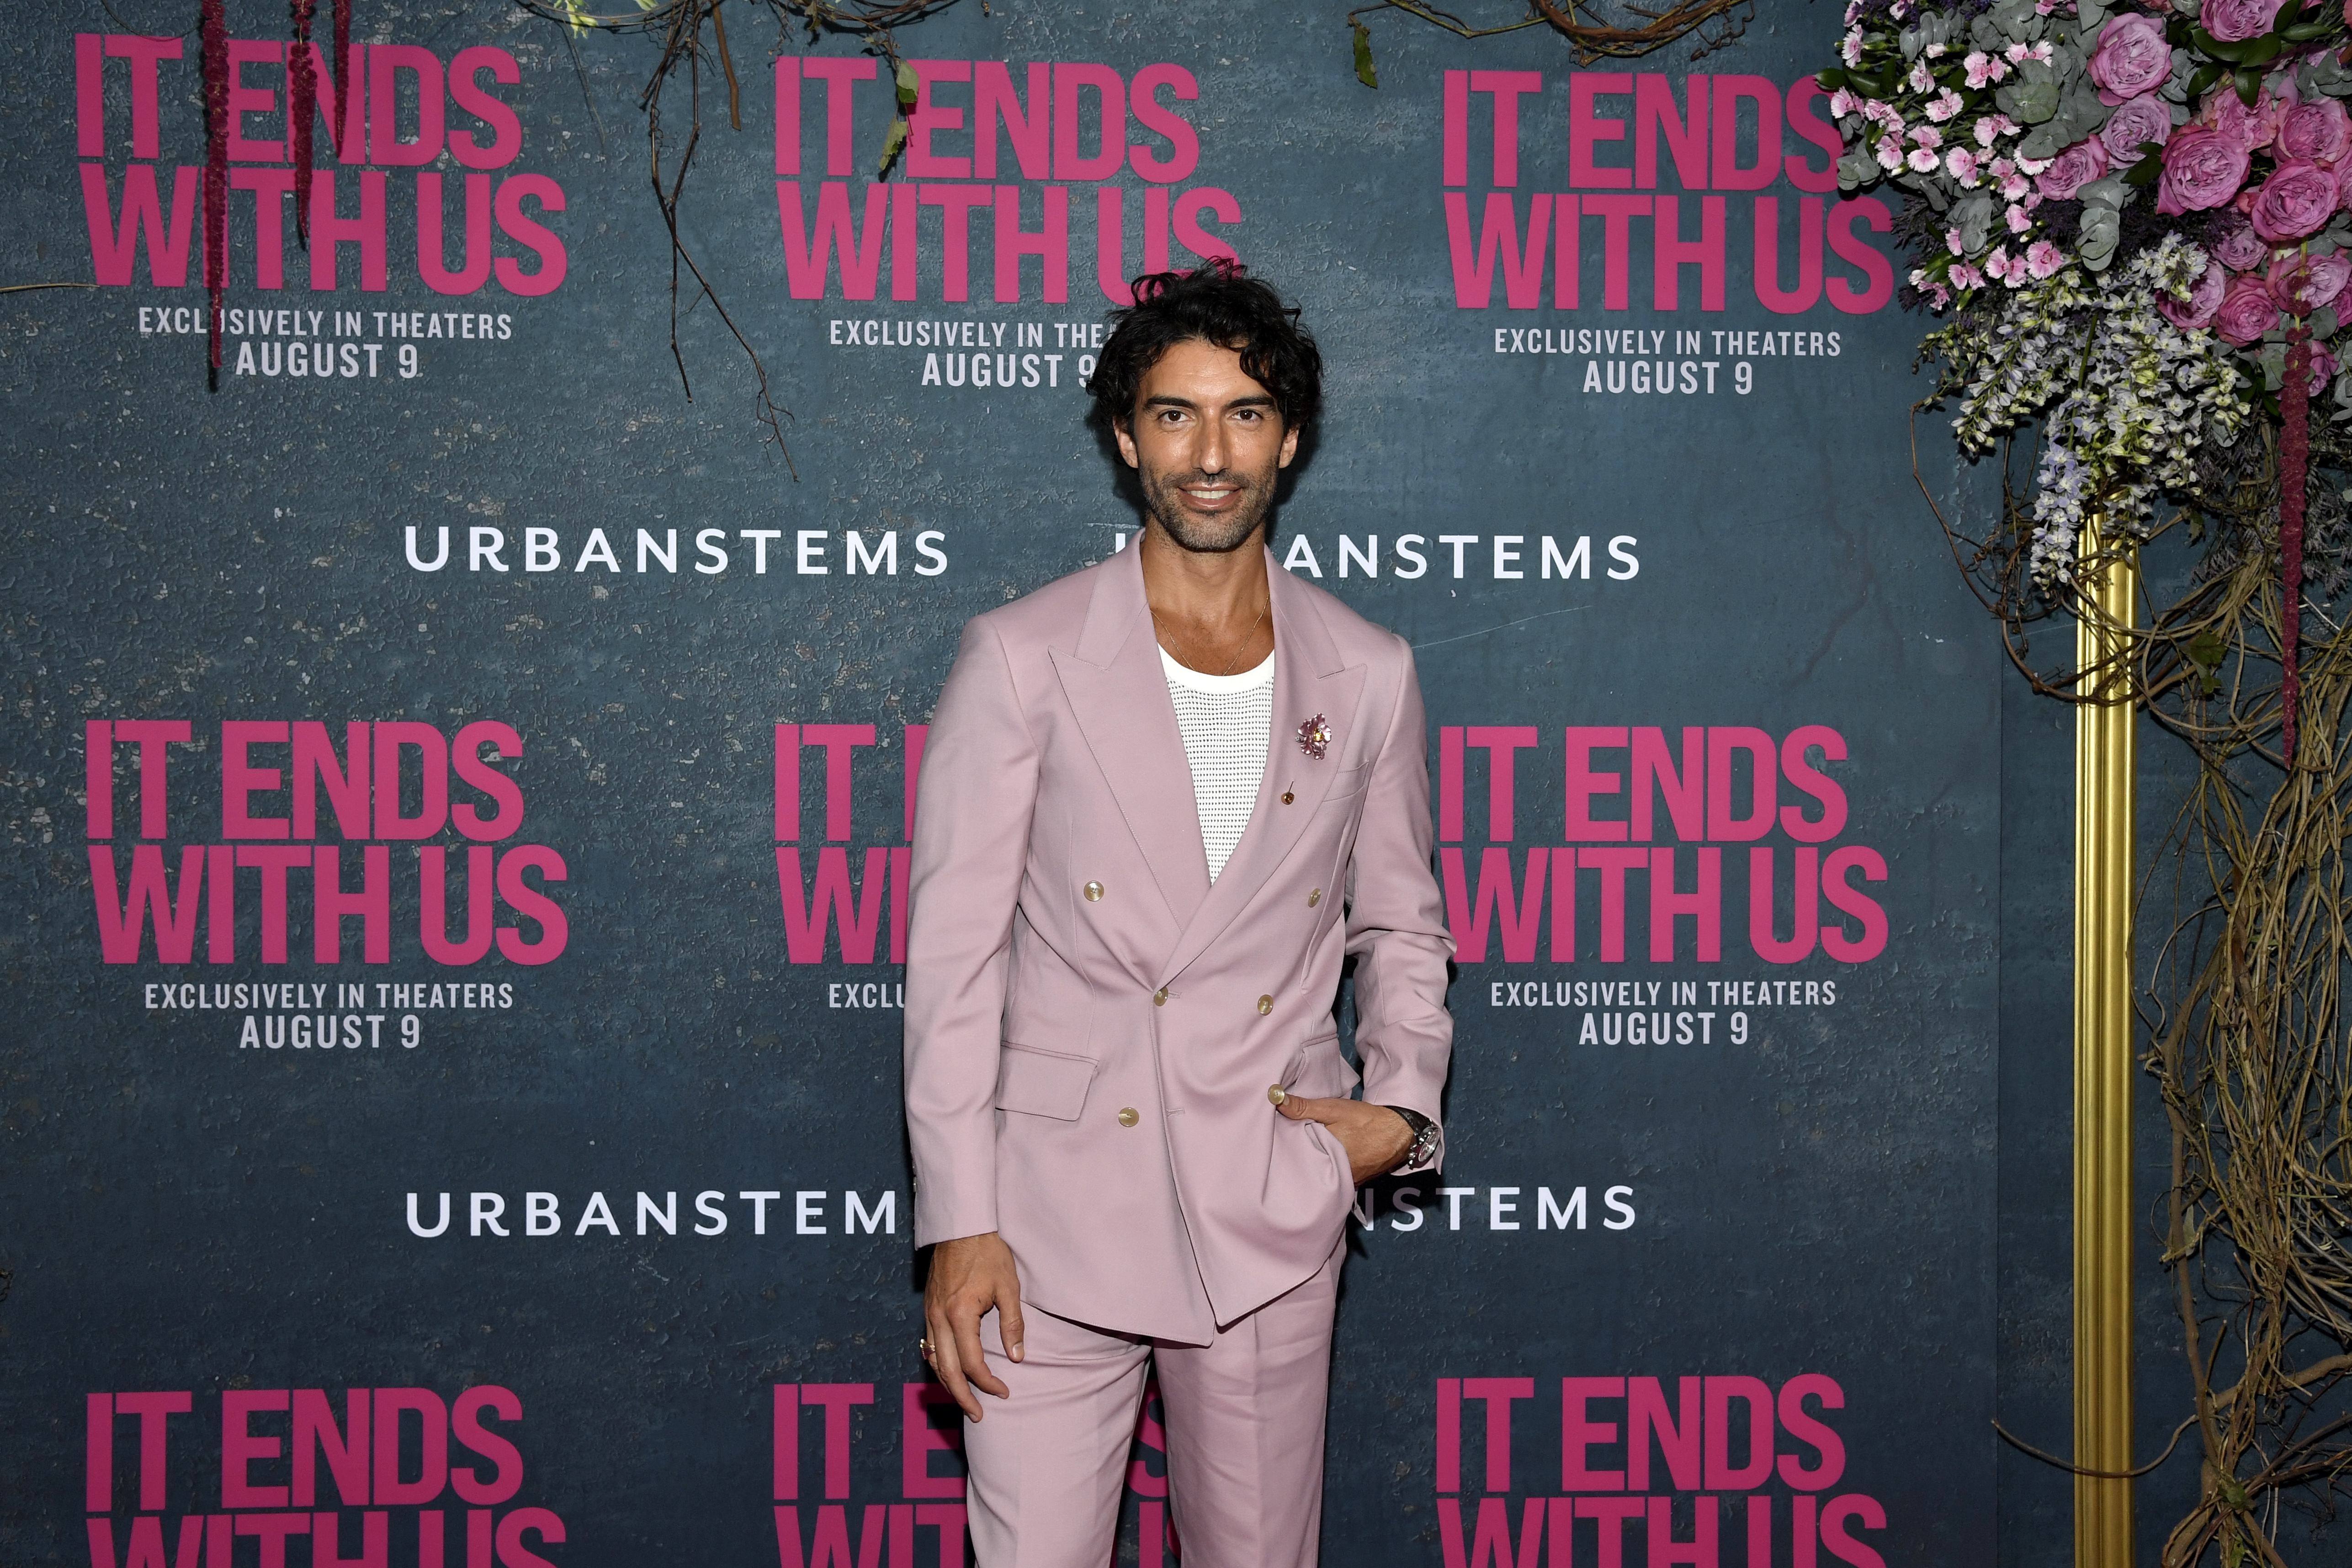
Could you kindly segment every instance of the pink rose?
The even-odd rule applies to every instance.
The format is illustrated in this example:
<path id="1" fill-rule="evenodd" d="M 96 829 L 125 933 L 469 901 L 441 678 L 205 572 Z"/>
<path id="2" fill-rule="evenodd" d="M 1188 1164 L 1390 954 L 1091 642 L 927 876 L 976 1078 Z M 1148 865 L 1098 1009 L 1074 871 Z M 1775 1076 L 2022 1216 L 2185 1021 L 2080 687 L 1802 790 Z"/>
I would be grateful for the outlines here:
<path id="1" fill-rule="evenodd" d="M 2306 316 L 2326 308 L 2342 293 L 2347 281 L 2352 281 L 2352 257 L 2340 253 L 2321 256 L 2289 253 L 2273 263 L 2265 280 L 2270 294 L 2281 308 L 2293 315 Z"/>
<path id="2" fill-rule="evenodd" d="M 2207 248 L 2210 256 L 2232 271 L 2247 272 L 2263 265 L 2269 255 L 2269 248 L 2245 222 L 2231 219 L 2228 228 Z"/>
<path id="3" fill-rule="evenodd" d="M 2185 301 L 2161 292 L 2157 295 L 2158 308 L 2171 323 L 2184 330 L 2209 327 L 2213 321 L 2226 294 L 2229 279 L 2224 267 L 2209 260 L 2206 269 L 2191 283 L 2189 296 Z"/>
<path id="4" fill-rule="evenodd" d="M 2088 73 L 2099 88 L 2102 101 L 2113 106 L 2164 85 L 2170 73 L 2170 51 L 2161 20 L 2144 13 L 2131 12 L 2108 20 L 2101 31 L 2098 46 L 2088 65 Z"/>
<path id="5" fill-rule="evenodd" d="M 2261 340 L 2264 333 L 2278 325 L 2280 311 L 2263 281 L 2249 276 L 2231 279 L 2211 323 L 2220 336 L 2241 348 Z"/>
<path id="6" fill-rule="evenodd" d="M 2105 145 L 2111 166 L 2126 168 L 2141 160 L 2140 145 L 2150 142 L 2162 146 L 2169 138 L 2173 128 L 2168 104 L 2152 92 L 2128 100 L 2117 108 L 2097 134 Z"/>
<path id="7" fill-rule="evenodd" d="M 2271 31 L 2280 7 L 2279 0 L 2203 0 L 2200 22 L 2211 37 L 2227 43 L 2258 37 Z"/>
<path id="8" fill-rule="evenodd" d="M 2259 92 L 2255 105 L 2249 110 L 2232 88 L 2225 85 L 2210 91 L 2196 119 L 2197 122 L 2220 131 L 2249 152 L 2271 144 L 2287 106 L 2266 90 Z"/>
<path id="9" fill-rule="evenodd" d="M 2099 139 L 2093 136 L 2064 149 L 2035 180 L 2043 197 L 2054 200 L 2073 200 L 2081 187 L 2103 176 L 2108 169 L 2108 150 Z"/>
<path id="10" fill-rule="evenodd" d="M 2158 212 L 2168 216 L 2225 205 L 2242 185 L 2249 171 L 2249 150 L 2218 131 L 2192 125 L 2176 131 L 2167 142 L 2158 190 Z"/>
<path id="11" fill-rule="evenodd" d="M 2288 110 L 2282 119 L 2275 140 L 2278 152 L 2286 158 L 2333 164 L 2352 150 L 2352 119 L 2339 100 L 2324 97 L 2312 103 L 2299 105 Z"/>
<path id="12" fill-rule="evenodd" d="M 2261 237 L 2274 244 L 2303 238 L 2323 228 L 2336 209 L 2338 194 L 2337 179 L 2332 171 L 2308 162 L 2281 162 L 2257 190 L 2249 214 L 2254 231 Z"/>

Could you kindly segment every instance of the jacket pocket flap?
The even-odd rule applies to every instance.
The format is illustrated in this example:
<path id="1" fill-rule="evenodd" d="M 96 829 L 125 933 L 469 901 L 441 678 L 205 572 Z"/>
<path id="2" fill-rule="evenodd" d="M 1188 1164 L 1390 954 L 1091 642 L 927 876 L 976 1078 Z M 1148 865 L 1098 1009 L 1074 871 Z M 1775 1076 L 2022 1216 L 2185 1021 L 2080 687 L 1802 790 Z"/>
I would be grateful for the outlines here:
<path id="1" fill-rule="evenodd" d="M 1006 1041 L 1001 1051 L 996 1106 L 1003 1110 L 1073 1122 L 1080 1116 L 1096 1065 L 1090 1059 L 1053 1052 Z"/>

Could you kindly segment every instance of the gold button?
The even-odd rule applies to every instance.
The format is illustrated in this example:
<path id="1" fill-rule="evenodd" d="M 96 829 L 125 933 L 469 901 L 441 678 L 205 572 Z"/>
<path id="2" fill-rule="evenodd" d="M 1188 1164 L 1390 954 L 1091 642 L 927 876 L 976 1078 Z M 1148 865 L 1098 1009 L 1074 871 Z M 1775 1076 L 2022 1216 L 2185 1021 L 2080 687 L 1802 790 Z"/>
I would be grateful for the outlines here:
<path id="1" fill-rule="evenodd" d="M 1139 1124 L 1139 1114 L 1134 1107 L 1126 1107 L 1118 1111 L 1117 1119 L 1122 1126 L 1133 1128 Z"/>
<path id="2" fill-rule="evenodd" d="M 1104 895 L 1104 885 L 1097 881 L 1089 881 L 1084 885 L 1083 892 L 1084 897 L 1090 902 L 1099 902 Z"/>
<path id="3" fill-rule="evenodd" d="M 1163 987 L 1154 993 L 1153 999 L 1155 1006 L 1164 1006 L 1168 999 L 1170 994 L 1167 988 Z"/>
<path id="4" fill-rule="evenodd" d="M 1293 791 L 1286 789 L 1280 797 L 1281 803 L 1287 805 L 1294 802 L 1295 797 Z"/>
<path id="5" fill-rule="evenodd" d="M 1307 900 L 1308 907 L 1312 908 L 1318 905 L 1322 895 L 1322 890 L 1318 888 L 1310 891 Z"/>
<path id="6" fill-rule="evenodd" d="M 1257 1001 L 1257 1011 L 1262 1016 L 1269 1015 L 1273 1009 L 1274 1003 L 1271 995 L 1262 995 Z"/>
<path id="7" fill-rule="evenodd" d="M 1270 1086 L 1267 1092 L 1267 1098 L 1272 1104 L 1278 1106 L 1286 1103 L 1288 1095 L 1283 1085 L 1277 1083 Z"/>

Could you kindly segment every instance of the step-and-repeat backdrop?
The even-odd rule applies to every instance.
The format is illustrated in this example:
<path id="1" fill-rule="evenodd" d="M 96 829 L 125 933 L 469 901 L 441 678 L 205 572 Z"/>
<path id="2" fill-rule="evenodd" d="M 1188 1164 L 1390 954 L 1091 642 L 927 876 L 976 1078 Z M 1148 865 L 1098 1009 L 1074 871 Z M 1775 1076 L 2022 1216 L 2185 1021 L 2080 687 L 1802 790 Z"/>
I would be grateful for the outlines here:
<path id="1" fill-rule="evenodd" d="M 919 89 L 910 136 L 877 180 L 893 113 L 891 66 L 732 5 L 727 54 L 700 60 L 698 140 L 676 213 L 692 267 L 673 266 L 638 94 L 659 49 L 492 3 L 362 5 L 347 64 L 318 47 L 314 174 L 299 188 L 287 120 L 287 7 L 232 5 L 225 46 L 226 163 L 208 170 L 197 5 L 131 0 L 17 14 L 5 65 L 0 282 L 90 286 L 0 296 L 5 631 L 0 1552 L 97 1568 L 597 1564 L 956 1567 L 966 1552 L 959 1433 L 918 1355 L 919 1269 L 898 1102 L 909 831 L 926 727 L 963 620 L 1127 546 L 1132 492 L 1081 422 L 1123 278 L 1236 255 L 1302 305 L 1330 365 L 1327 417 L 1279 509 L 1275 558 L 1415 644 L 1444 885 L 1457 953 L 1449 1165 L 1379 1182 L 1349 1222 L 1328 1458 L 1331 1562 L 1446 1567 L 1925 1563 L 1990 1555 L 1996 911 L 1994 651 L 1913 489 L 1905 409 L 1917 320 L 1900 312 L 1890 212 L 1840 197 L 1825 101 L 1808 76 L 1826 22 L 1811 7 L 1769 4 L 1740 43 L 1580 68 L 1540 28 L 1466 43 L 1395 13 L 1374 15 L 1377 89 L 1359 80 L 1338 6 L 959 5 L 898 31 Z M 1169 1525 L 1162 1435 L 1151 1403 L 1136 1434 L 1120 1560 L 1181 1555 Z M 674 78 L 658 104 L 666 180 L 696 133 L 695 81 Z"/>

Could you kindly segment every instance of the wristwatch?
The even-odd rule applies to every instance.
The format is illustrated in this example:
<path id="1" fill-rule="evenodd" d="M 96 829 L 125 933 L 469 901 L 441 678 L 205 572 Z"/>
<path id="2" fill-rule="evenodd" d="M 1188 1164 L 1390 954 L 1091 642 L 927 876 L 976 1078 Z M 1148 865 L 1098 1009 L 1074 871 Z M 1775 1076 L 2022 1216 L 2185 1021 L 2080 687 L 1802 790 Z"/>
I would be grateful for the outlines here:
<path id="1" fill-rule="evenodd" d="M 1436 1124 L 1424 1115 L 1404 1107 L 1391 1105 L 1384 1107 L 1403 1118 L 1413 1135 L 1413 1140 L 1400 1168 L 1427 1165 L 1433 1158 L 1439 1144 L 1439 1130 Z"/>

